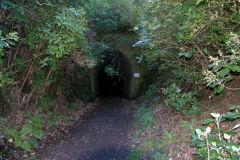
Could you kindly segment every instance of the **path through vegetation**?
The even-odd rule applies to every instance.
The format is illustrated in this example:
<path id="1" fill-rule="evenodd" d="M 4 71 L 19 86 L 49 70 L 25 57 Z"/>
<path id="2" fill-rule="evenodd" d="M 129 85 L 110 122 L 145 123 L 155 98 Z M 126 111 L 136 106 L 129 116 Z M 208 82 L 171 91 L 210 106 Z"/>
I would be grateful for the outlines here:
<path id="1" fill-rule="evenodd" d="M 39 153 L 38 160 L 126 160 L 128 154 L 130 150 L 130 146 L 129 133 L 131 128 L 133 117 L 133 111 L 131 108 L 131 101 L 123 99 L 117 98 L 107 98 L 102 100 L 101 105 L 97 111 L 84 122 L 78 126 L 75 127 L 69 131 L 70 134 L 65 137 L 58 140 L 54 143 L 48 145 L 43 151 Z"/>

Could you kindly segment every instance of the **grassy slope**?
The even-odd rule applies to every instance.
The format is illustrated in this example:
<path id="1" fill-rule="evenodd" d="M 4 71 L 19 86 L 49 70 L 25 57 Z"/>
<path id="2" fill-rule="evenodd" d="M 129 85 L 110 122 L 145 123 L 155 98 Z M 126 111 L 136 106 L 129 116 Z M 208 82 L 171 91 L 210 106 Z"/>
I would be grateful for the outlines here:
<path id="1" fill-rule="evenodd" d="M 210 113 L 218 113 L 222 114 L 228 112 L 231 105 L 240 105 L 240 91 L 230 91 L 232 90 L 225 91 L 221 94 L 212 98 L 207 97 L 209 91 L 204 89 L 200 101 L 204 102 L 201 104 L 202 113 L 199 115 L 193 115 L 187 116 L 177 111 L 173 107 L 164 105 L 164 99 L 153 101 L 148 106 L 144 105 L 140 106 L 136 115 L 135 122 L 135 126 L 134 131 L 132 135 L 132 139 L 134 143 L 136 149 L 129 157 L 130 160 L 141 160 L 139 159 L 158 160 L 172 159 L 176 160 L 180 159 L 189 160 L 195 159 L 194 153 L 196 150 L 196 148 L 190 146 L 192 133 L 195 132 L 195 126 L 201 126 L 203 121 L 204 120 L 211 117 Z M 237 124 L 237 121 L 231 121 L 220 124 L 224 131 L 230 131 L 233 126 Z M 208 125 L 212 128 L 216 128 L 216 126 L 213 122 Z M 161 96 L 157 95 L 154 99 L 158 99 Z M 239 139 L 235 138 L 236 143 L 239 143 Z"/>

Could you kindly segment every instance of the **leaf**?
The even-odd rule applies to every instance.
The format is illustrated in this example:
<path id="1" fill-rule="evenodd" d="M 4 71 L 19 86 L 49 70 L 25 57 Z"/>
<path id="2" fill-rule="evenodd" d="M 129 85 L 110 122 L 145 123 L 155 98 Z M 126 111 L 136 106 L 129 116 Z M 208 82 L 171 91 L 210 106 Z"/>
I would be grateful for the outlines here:
<path id="1" fill-rule="evenodd" d="M 35 138 L 30 138 L 28 141 L 29 144 L 34 146 L 34 148 L 38 148 L 39 147 L 39 143 L 37 139 Z"/>
<path id="2" fill-rule="evenodd" d="M 218 75 L 223 78 L 224 77 L 229 74 L 230 70 L 227 68 L 223 69 L 222 70 L 218 72 Z"/>
<path id="3" fill-rule="evenodd" d="M 240 66 L 234 66 L 231 68 L 233 72 L 240 72 Z"/>
<path id="4" fill-rule="evenodd" d="M 6 5 L 2 2 L 1 1 L 1 6 L 5 11 L 7 7 L 7 5 Z"/>
<path id="5" fill-rule="evenodd" d="M 29 122 L 25 124 L 21 132 L 22 135 L 26 135 L 32 132 L 32 127 L 30 123 Z"/>
<path id="6" fill-rule="evenodd" d="M 227 134 L 231 136 L 234 136 L 238 133 L 234 132 L 224 132 Z"/>
<path id="7" fill-rule="evenodd" d="M 24 144 L 23 142 L 21 146 L 24 150 L 28 151 L 31 151 L 31 145 L 29 143 L 24 142 Z"/>
<path id="8" fill-rule="evenodd" d="M 197 5 L 198 5 L 202 2 L 206 0 L 198 0 L 196 4 Z"/>
<path id="9" fill-rule="evenodd" d="M 32 132 L 35 138 L 36 137 L 38 139 L 42 139 L 42 137 L 45 133 L 43 130 L 35 129 L 36 130 L 32 130 L 34 131 Z"/>
<path id="10" fill-rule="evenodd" d="M 55 119 L 53 120 L 47 120 L 47 122 L 50 128 L 56 126 L 57 124 L 57 120 Z"/>
<path id="11" fill-rule="evenodd" d="M 233 155 L 232 160 L 239 160 L 240 159 L 240 155 Z"/>
<path id="12" fill-rule="evenodd" d="M 7 46 L 7 45 L 4 41 L 0 40 L 0 48 L 8 47 Z"/>
<path id="13" fill-rule="evenodd" d="M 33 117 L 32 124 L 34 127 L 35 128 L 43 128 L 44 126 L 44 125 L 43 121 L 39 115 L 36 115 Z"/>
<path id="14" fill-rule="evenodd" d="M 1 49 L 0 52 L 0 56 L 4 56 L 4 53 Z"/>
<path id="15" fill-rule="evenodd" d="M 203 131 L 202 133 L 201 129 L 196 129 L 196 133 L 199 135 L 203 135 Z"/>
<path id="16" fill-rule="evenodd" d="M 22 141 L 20 137 L 15 137 L 15 142 L 14 140 L 15 145 L 20 147 L 22 143 Z"/>
<path id="17" fill-rule="evenodd" d="M 216 93 L 220 93 L 224 90 L 224 86 L 218 86 L 216 90 Z"/>
<path id="18" fill-rule="evenodd" d="M 239 117 L 240 115 L 238 112 L 233 113 L 231 112 L 227 112 L 225 116 L 223 117 L 230 119 L 234 119 Z"/>
<path id="19" fill-rule="evenodd" d="M 210 86 L 211 88 L 215 88 L 217 84 L 216 83 L 212 83 Z"/>
<path id="20" fill-rule="evenodd" d="M 203 51 L 206 55 L 207 52 L 207 48 L 204 48 Z"/>
<path id="21" fill-rule="evenodd" d="M 14 46 L 16 44 L 12 41 L 8 40 L 7 41 L 10 45 Z"/>
<path id="22" fill-rule="evenodd" d="M 30 113 L 25 113 L 22 115 L 26 118 L 31 118 L 32 116 L 32 114 Z"/>
<path id="23" fill-rule="evenodd" d="M 188 52 L 183 55 L 187 58 L 191 58 L 192 54 Z"/>
<path id="24" fill-rule="evenodd" d="M 13 137 L 17 137 L 18 135 L 18 133 L 16 129 L 7 129 L 7 133 Z"/>
<path id="25" fill-rule="evenodd" d="M 205 120 L 201 123 L 204 125 L 208 124 L 215 121 L 214 120 L 213 118 L 210 118 Z"/>
<path id="26" fill-rule="evenodd" d="M 230 107 L 230 110 L 240 109 L 240 105 L 234 105 Z"/>

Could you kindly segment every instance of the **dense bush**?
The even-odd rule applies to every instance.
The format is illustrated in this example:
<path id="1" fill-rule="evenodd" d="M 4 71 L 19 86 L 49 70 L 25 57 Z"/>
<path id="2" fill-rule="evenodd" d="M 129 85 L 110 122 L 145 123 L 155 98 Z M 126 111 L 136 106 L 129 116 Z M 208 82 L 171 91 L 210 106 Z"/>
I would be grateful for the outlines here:
<path id="1" fill-rule="evenodd" d="M 142 56 L 144 61 L 147 62 L 149 69 L 155 71 L 156 83 L 163 82 L 161 92 L 164 96 L 165 105 L 173 107 L 178 111 L 183 111 L 184 115 L 195 114 L 200 115 L 202 111 L 201 106 L 196 97 L 200 97 L 196 89 L 209 89 L 213 93 L 207 97 L 210 99 L 215 95 L 221 94 L 225 90 L 239 90 L 239 86 L 240 60 L 240 47 L 239 43 L 240 35 L 239 25 L 240 19 L 240 11 L 239 13 L 240 2 L 232 0 L 151 0 L 144 3 L 144 12 L 139 22 L 134 28 L 135 32 L 139 35 L 139 40 L 132 47 L 140 46 L 146 50 Z M 212 131 L 208 128 L 204 129 L 193 130 L 194 133 L 193 146 L 197 148 L 196 154 L 198 159 L 239 159 L 239 145 L 235 144 L 231 139 L 236 133 L 225 132 L 218 128 Z M 228 112 L 226 115 L 220 116 L 229 119 L 238 117 L 238 113 Z M 220 122 L 215 113 L 213 119 L 218 127 Z M 155 91 L 151 88 L 154 85 L 150 85 L 150 91 Z M 135 153 L 141 156 L 141 153 Z M 152 92 L 148 92 L 147 95 Z"/>
<path id="2" fill-rule="evenodd" d="M 218 87 L 216 92 L 220 93 L 226 85 L 226 82 L 236 78 L 234 75 L 239 72 L 239 22 L 240 18 L 239 13 L 239 1 L 210 1 L 212 0 L 200 1 L 191 0 L 183 1 L 179 0 L 175 1 L 156 0 L 158 1 L 149 1 L 145 3 L 145 13 L 140 24 L 135 27 L 136 32 L 138 32 L 140 37 L 138 42 L 134 45 L 141 46 L 150 50 L 144 54 L 145 60 L 159 68 L 166 63 L 165 69 L 172 68 L 173 64 L 178 68 L 182 65 L 182 71 L 177 73 L 184 75 L 187 73 L 195 72 L 202 76 L 202 83 L 206 82 L 206 86 L 213 88 Z M 197 81 L 190 76 L 185 78 Z"/>
<path id="3" fill-rule="evenodd" d="M 67 105 L 78 99 L 86 100 L 87 101 L 92 99 L 89 76 L 89 70 L 102 60 L 98 54 L 106 49 L 106 46 L 97 35 L 99 34 L 124 31 L 128 32 L 134 27 L 141 12 L 137 7 L 140 3 L 133 0 L 129 1 L 95 0 L 84 1 L 72 0 L 68 1 L 62 0 L 51 0 L 53 1 L 41 0 L 20 1 L 14 0 L 1 0 L 0 5 L 0 103 L 0 158 L 7 153 L 9 149 L 2 151 L 1 147 L 7 145 L 14 146 L 27 151 L 31 151 L 39 146 L 38 144 L 44 134 L 53 129 L 58 123 L 68 118 L 71 111 Z M 3 117 L 4 113 L 9 113 L 5 118 Z M 112 71 L 110 65 L 107 71 Z M 18 122 L 15 121 L 16 117 L 18 118 Z M 64 110 L 64 113 L 58 113 Z"/>
<path id="4" fill-rule="evenodd" d="M 91 17 L 91 21 L 93 24 L 93 28 L 99 33 L 111 32 L 116 31 L 128 31 L 134 27 L 136 25 L 138 17 L 140 17 L 141 13 L 141 5 L 140 7 L 141 2 L 138 2 L 134 0 L 123 0 L 119 1 L 111 0 L 91 0 L 87 3 L 85 7 L 88 12 L 90 17 Z"/>

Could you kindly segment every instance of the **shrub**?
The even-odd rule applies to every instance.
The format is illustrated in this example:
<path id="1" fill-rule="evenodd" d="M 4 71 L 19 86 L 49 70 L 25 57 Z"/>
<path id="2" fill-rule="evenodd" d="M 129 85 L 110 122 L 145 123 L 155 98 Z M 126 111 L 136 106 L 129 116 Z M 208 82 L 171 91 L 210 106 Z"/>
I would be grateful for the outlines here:
<path id="1" fill-rule="evenodd" d="M 213 118 L 208 119 L 203 122 L 204 125 L 211 123 L 215 123 L 216 127 L 215 129 L 214 129 L 209 126 L 206 128 L 200 127 L 196 129 L 192 136 L 192 140 L 191 145 L 195 147 L 197 147 L 197 151 L 195 153 L 198 158 L 202 158 L 210 160 L 211 159 L 227 159 L 236 160 L 240 158 L 240 145 L 235 142 L 237 141 L 234 141 L 234 137 L 238 139 L 236 130 L 240 127 L 239 123 L 232 128 L 232 131 L 223 131 L 220 124 L 224 121 L 231 121 L 236 119 L 240 117 L 240 115 L 239 111 L 240 105 L 236 105 L 238 106 L 231 106 L 230 109 L 234 111 L 230 112 L 226 112 L 228 113 L 221 115 L 218 113 L 212 113 L 211 115 Z"/>
<path id="2" fill-rule="evenodd" d="M 164 88 L 162 90 L 163 94 L 166 96 L 165 103 L 167 106 L 171 106 L 175 108 L 178 111 L 183 111 L 183 113 L 188 114 L 200 114 L 201 112 L 201 110 L 199 110 L 199 103 L 196 98 L 197 92 L 198 91 L 182 92 L 181 90 L 174 82 L 170 87 Z"/>

